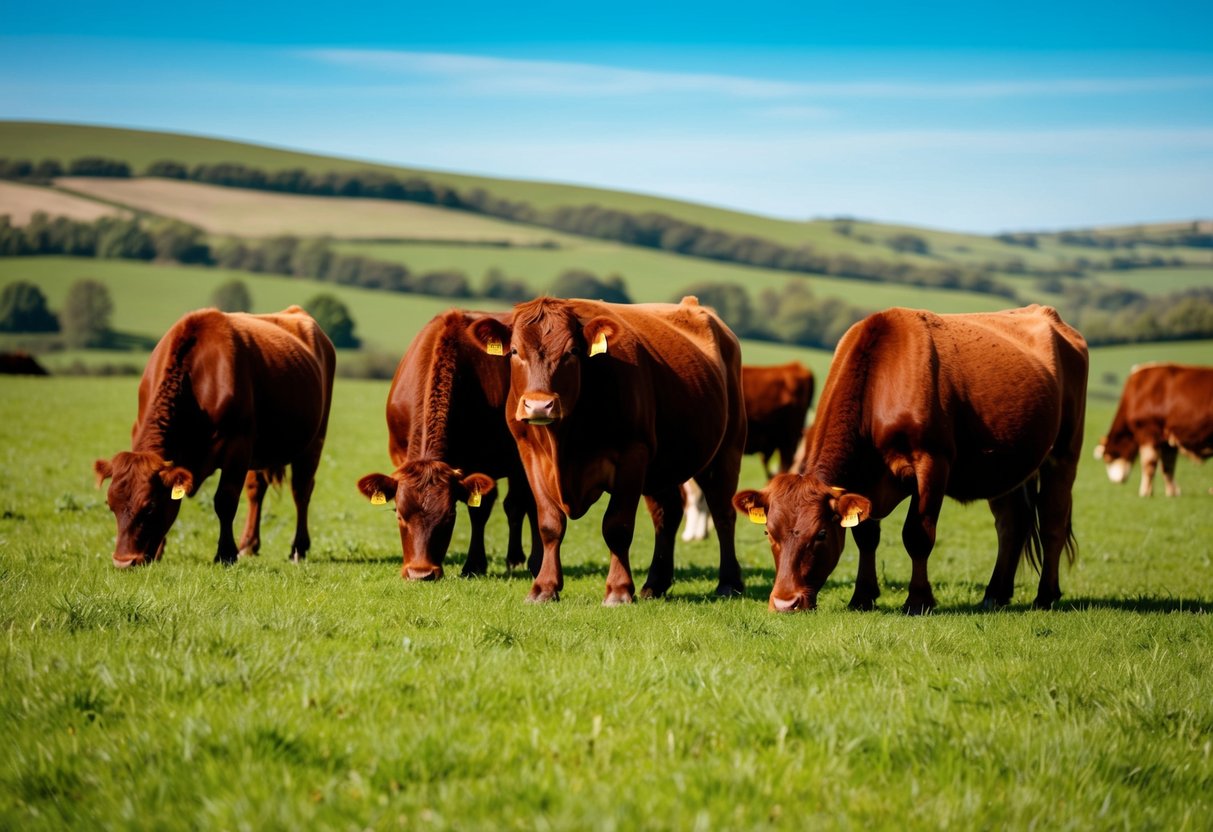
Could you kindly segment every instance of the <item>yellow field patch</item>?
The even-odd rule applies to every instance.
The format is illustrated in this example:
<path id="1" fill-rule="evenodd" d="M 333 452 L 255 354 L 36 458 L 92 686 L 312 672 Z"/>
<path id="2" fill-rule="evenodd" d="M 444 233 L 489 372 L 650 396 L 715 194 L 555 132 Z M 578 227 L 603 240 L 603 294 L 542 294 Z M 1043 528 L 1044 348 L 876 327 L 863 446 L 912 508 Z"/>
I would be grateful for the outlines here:
<path id="1" fill-rule="evenodd" d="M 127 211 L 102 203 L 43 187 L 0 181 L 0 215 L 9 215 L 14 226 L 27 225 L 34 213 L 43 212 L 52 217 L 65 216 L 78 221 L 92 221 L 107 215 L 129 215 Z"/>
<path id="2" fill-rule="evenodd" d="M 155 214 L 182 220 L 212 233 L 256 237 L 280 235 L 321 236 L 354 239 L 404 239 L 533 245 L 560 237 L 554 232 L 521 226 L 455 210 L 401 201 L 377 199 L 303 196 L 224 187 L 191 182 L 153 178 L 120 179 L 69 177 L 57 179 L 55 185 L 69 191 L 101 198 Z"/>

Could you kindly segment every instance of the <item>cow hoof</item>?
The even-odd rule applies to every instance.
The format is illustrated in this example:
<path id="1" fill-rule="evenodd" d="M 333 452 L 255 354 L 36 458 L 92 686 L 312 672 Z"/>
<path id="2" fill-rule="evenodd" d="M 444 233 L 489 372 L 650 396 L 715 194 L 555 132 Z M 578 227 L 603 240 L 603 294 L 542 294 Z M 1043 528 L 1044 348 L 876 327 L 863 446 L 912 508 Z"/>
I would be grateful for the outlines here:
<path id="1" fill-rule="evenodd" d="M 486 576 L 488 571 L 486 566 L 469 567 L 465 565 L 461 572 L 461 577 L 466 578 L 474 578 Z"/>
<path id="2" fill-rule="evenodd" d="M 214 559 L 214 563 L 229 566 L 235 565 L 237 561 L 237 557 L 235 554 L 226 556 L 217 554 Z"/>
<path id="3" fill-rule="evenodd" d="M 715 589 L 716 596 L 723 598 L 744 597 L 744 586 L 740 584 L 732 584 L 721 582 Z"/>
<path id="4" fill-rule="evenodd" d="M 848 608 L 853 611 L 869 612 L 875 610 L 875 599 L 869 598 L 863 598 L 853 597 L 849 603 Z"/>
<path id="5" fill-rule="evenodd" d="M 634 600 L 634 595 L 632 592 L 620 590 L 622 591 L 608 592 L 603 600 L 603 606 L 610 607 L 632 604 Z"/>
<path id="6" fill-rule="evenodd" d="M 645 600 L 650 600 L 664 598 L 669 588 L 658 589 L 648 585 L 646 585 L 641 589 L 640 597 Z"/>
<path id="7" fill-rule="evenodd" d="M 526 603 L 535 604 L 541 604 L 559 601 L 559 592 L 554 590 L 543 590 L 533 589 L 526 599 Z"/>
<path id="8" fill-rule="evenodd" d="M 306 561 L 306 553 L 293 552 L 289 559 L 292 562 L 297 564 L 302 563 Z"/>
<path id="9" fill-rule="evenodd" d="M 1010 604 L 1010 599 L 999 599 L 991 596 L 984 597 L 981 605 L 983 610 L 989 612 L 1000 610 Z"/>
<path id="10" fill-rule="evenodd" d="M 917 602 L 913 603 L 907 601 L 902 608 L 903 613 L 910 616 L 929 615 L 935 606 L 933 602 L 929 603 L 921 603 Z"/>

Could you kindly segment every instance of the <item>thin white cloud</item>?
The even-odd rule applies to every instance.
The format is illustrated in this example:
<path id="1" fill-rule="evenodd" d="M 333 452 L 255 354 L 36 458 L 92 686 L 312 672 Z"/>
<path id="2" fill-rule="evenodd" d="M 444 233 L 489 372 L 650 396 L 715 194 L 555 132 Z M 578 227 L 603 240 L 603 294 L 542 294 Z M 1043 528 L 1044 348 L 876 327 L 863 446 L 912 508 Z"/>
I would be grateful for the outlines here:
<path id="1" fill-rule="evenodd" d="M 826 98 L 975 99 L 1069 95 L 1111 95 L 1153 93 L 1213 88 L 1213 75 L 1089 78 L 1053 78 L 1025 80 L 921 81 L 865 81 L 822 83 L 754 78 L 735 75 L 640 70 L 573 62 L 514 59 L 445 53 L 342 49 L 313 49 L 297 52 L 300 56 L 330 65 L 385 74 L 431 76 L 457 91 L 471 94 L 602 97 L 698 93 L 752 99 Z"/>

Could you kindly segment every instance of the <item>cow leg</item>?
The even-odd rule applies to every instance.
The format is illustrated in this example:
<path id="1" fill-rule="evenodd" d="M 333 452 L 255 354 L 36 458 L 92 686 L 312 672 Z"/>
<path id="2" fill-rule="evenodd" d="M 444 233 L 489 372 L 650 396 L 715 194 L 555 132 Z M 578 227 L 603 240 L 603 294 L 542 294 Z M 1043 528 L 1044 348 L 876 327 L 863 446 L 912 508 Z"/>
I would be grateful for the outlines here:
<path id="1" fill-rule="evenodd" d="M 647 578 L 641 593 L 642 598 L 660 598 L 667 592 L 674 579 L 674 550 L 678 528 L 682 520 L 683 506 L 681 490 L 675 486 L 656 495 L 645 495 L 646 503 L 654 525 L 655 539 L 653 558 Z"/>
<path id="2" fill-rule="evenodd" d="M 263 500 L 268 489 L 269 479 L 265 472 L 260 470 L 249 470 L 245 480 L 245 486 L 248 514 L 239 546 L 239 556 L 259 555 L 260 542 L 260 526 Z"/>
<path id="3" fill-rule="evenodd" d="M 635 589 L 630 567 L 630 547 L 633 539 L 635 518 L 640 496 L 637 489 L 625 487 L 616 490 L 611 496 L 602 522 L 602 535 L 610 553 L 610 565 L 607 578 L 604 605 L 609 606 L 631 603 L 634 599 Z"/>
<path id="4" fill-rule="evenodd" d="M 1073 554 L 1072 521 L 1072 489 L 1077 469 L 1077 460 L 1059 461 L 1049 458 L 1041 468 L 1041 482 L 1037 510 L 1040 520 L 1040 533 L 1042 549 L 1042 560 L 1039 587 L 1033 606 L 1038 609 L 1049 609 L 1061 596 L 1059 581 L 1059 567 L 1062 550 L 1070 546 L 1071 558 Z"/>
<path id="5" fill-rule="evenodd" d="M 1140 449 L 1140 459 L 1142 470 L 1142 477 L 1138 496 L 1145 497 L 1152 496 L 1153 482 L 1159 456 L 1153 444 L 1141 444 Z"/>
<path id="6" fill-rule="evenodd" d="M 563 587 L 563 580 L 560 559 L 560 547 L 567 524 L 567 518 L 561 509 L 552 500 L 542 500 L 537 507 L 540 536 L 542 540 L 543 552 L 541 565 L 537 571 L 531 590 L 526 600 L 530 603 L 541 603 L 559 600 L 559 593 Z"/>
<path id="7" fill-rule="evenodd" d="M 880 593 L 875 566 L 875 554 L 880 541 L 880 525 L 878 520 L 868 520 L 852 528 L 852 536 L 859 550 L 859 560 L 855 588 L 848 607 L 853 610 L 868 611 L 875 609 L 875 602 Z"/>
<path id="8" fill-rule="evenodd" d="M 533 536 L 531 554 L 541 559 L 542 545 L 537 536 L 538 525 L 535 515 L 534 501 L 523 474 L 519 473 L 509 478 L 509 489 L 503 501 L 503 508 L 507 519 L 508 537 L 506 560 L 507 570 L 511 571 L 526 562 L 522 541 L 523 521 L 531 517 L 531 528 Z M 537 574 L 539 565 L 538 559 L 532 574 Z"/>
<path id="9" fill-rule="evenodd" d="M 902 609 L 905 613 L 913 615 L 928 613 L 936 604 L 928 576 L 928 559 L 935 541 L 937 524 L 946 486 L 949 468 L 947 463 L 922 453 L 915 461 L 915 470 L 917 482 L 917 496 L 911 501 L 902 532 L 903 543 L 912 561 L 912 572 L 907 599 Z"/>
<path id="10" fill-rule="evenodd" d="M 720 554 L 719 577 L 716 594 L 722 597 L 744 596 L 744 584 L 735 549 L 735 526 L 737 514 L 732 505 L 732 495 L 736 492 L 741 453 L 728 450 L 729 458 L 722 462 L 720 456 L 707 473 L 696 478 L 704 493 L 717 533 Z"/>
<path id="11" fill-rule="evenodd" d="M 1160 449 L 1159 454 L 1162 464 L 1166 496 L 1171 497 L 1180 496 L 1180 489 L 1175 479 L 1176 464 L 1178 456 L 1178 448 L 1167 443 Z"/>
<path id="12" fill-rule="evenodd" d="M 981 605 L 988 611 L 1009 605 L 1014 592 L 1014 581 L 1019 563 L 1032 528 L 1034 508 L 1028 500 L 1025 488 L 1021 486 L 1002 496 L 989 500 L 989 506 L 994 518 L 998 541 L 998 548 L 995 566 Z"/>
<path id="13" fill-rule="evenodd" d="M 305 559 L 310 548 L 310 536 L 308 528 L 308 512 L 323 443 L 320 446 L 291 464 L 291 479 L 292 493 L 296 510 L 296 528 L 290 558 L 293 562 L 299 562 Z"/>
<path id="14" fill-rule="evenodd" d="M 238 560 L 238 550 L 233 533 L 233 524 L 246 478 L 249 472 L 247 466 L 241 466 L 229 462 L 223 469 L 214 499 L 214 509 L 219 522 L 219 538 L 214 563 L 233 564 Z"/>
<path id="15" fill-rule="evenodd" d="M 493 507 L 497 499 L 497 492 L 495 489 L 481 496 L 481 505 L 477 507 L 468 506 L 468 514 L 471 526 L 468 552 L 464 567 L 461 573 L 463 577 L 479 576 L 487 574 L 488 569 L 486 548 L 484 539 L 486 526 Z"/>

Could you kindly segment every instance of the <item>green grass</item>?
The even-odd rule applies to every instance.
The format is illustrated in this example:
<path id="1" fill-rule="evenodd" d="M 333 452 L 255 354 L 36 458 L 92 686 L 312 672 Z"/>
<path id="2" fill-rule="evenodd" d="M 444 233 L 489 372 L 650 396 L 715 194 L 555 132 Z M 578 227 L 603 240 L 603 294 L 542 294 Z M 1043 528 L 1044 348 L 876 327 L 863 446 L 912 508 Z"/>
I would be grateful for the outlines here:
<path id="1" fill-rule="evenodd" d="M 225 570 L 210 565 L 217 531 L 209 503 L 215 480 L 184 506 L 162 564 L 128 573 L 109 566 L 115 524 L 92 480 L 91 461 L 126 446 L 135 406 L 135 379 L 9 379 L 0 409 L 0 828 L 776 828 L 908 828 L 1205 829 L 1213 807 L 1213 617 L 1213 468 L 1179 462 L 1183 498 L 1145 500 L 1109 483 L 1087 454 L 1076 487 L 1077 564 L 1062 573 L 1063 605 L 1051 613 L 1027 611 L 1036 576 L 1022 568 L 1012 609 L 995 615 L 975 612 L 993 561 L 994 529 L 984 506 L 946 505 L 931 566 L 941 609 L 923 620 L 898 614 L 910 571 L 892 518 L 877 562 L 884 594 L 872 615 L 846 612 L 855 563 L 850 545 L 814 614 L 780 617 L 764 609 L 772 578 L 770 556 L 759 528 L 742 523 L 737 534 L 749 597 L 727 602 L 713 601 L 714 543 L 681 544 L 671 600 L 612 610 L 599 606 L 607 564 L 599 535 L 600 506 L 570 527 L 564 549 L 567 583 L 562 603 L 535 609 L 522 603 L 529 582 L 503 574 L 504 524 L 498 511 L 489 527 L 490 578 L 409 585 L 399 578 L 399 546 L 391 516 L 355 494 L 355 478 L 386 466 L 385 383 L 340 381 L 312 512 L 313 554 L 301 568 L 285 562 L 294 520 L 287 491 L 269 495 L 262 556 Z M 642 517 L 633 551 L 641 580 L 652 538 Z M 1106 427 L 1113 403 L 1093 401 L 1087 438 Z M 448 563 L 456 572 L 467 544 L 462 516 Z M 743 481 L 758 484 L 758 467 L 750 460 Z"/>

